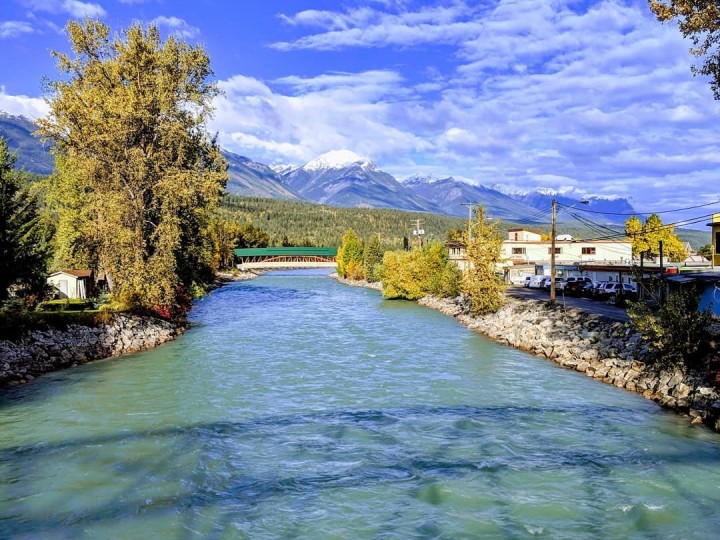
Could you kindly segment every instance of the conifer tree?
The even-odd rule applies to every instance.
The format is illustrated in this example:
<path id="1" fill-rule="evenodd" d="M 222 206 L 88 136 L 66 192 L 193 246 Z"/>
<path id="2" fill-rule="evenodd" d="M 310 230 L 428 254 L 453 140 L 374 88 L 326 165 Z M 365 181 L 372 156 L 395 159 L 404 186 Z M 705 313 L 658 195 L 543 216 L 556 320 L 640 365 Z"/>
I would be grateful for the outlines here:
<path id="1" fill-rule="evenodd" d="M 227 177 L 227 166 L 215 141 L 207 136 L 205 126 L 212 112 L 211 99 L 218 94 L 206 52 L 199 46 L 191 46 L 172 37 L 162 42 L 157 26 L 136 23 L 119 35 L 111 36 L 109 27 L 98 21 L 88 20 L 82 23 L 71 21 L 67 27 L 73 54 L 54 52 L 61 78 L 48 83 L 50 114 L 40 121 L 39 134 L 53 142 L 60 175 L 53 198 L 59 218 L 58 243 L 60 256 L 87 261 L 108 277 L 117 307 L 147 307 L 165 315 L 188 296 L 183 293 L 195 283 L 208 279 L 212 261 L 212 248 L 207 231 L 209 218 L 219 202 Z"/>
<path id="2" fill-rule="evenodd" d="M 363 257 L 363 271 L 365 279 L 370 282 L 375 282 L 380 281 L 380 267 L 382 263 L 384 254 L 380 244 L 380 240 L 378 235 L 375 234 L 370 236 L 370 237 L 364 246 Z"/>
<path id="3" fill-rule="evenodd" d="M 46 264 L 49 253 L 49 246 L 47 236 L 39 215 L 37 201 L 28 191 L 24 174 L 13 169 L 17 158 L 10 153 L 5 139 L 0 136 L 0 302 L 7 299 L 9 286 L 16 286 L 27 293 L 39 294 L 45 287 L 46 274 Z"/>

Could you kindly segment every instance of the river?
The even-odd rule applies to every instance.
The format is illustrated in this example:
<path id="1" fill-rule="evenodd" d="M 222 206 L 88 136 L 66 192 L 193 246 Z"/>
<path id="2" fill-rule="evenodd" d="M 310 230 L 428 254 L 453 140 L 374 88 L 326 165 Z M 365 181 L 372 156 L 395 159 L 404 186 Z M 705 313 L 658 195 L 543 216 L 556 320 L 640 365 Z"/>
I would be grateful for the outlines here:
<path id="1" fill-rule="evenodd" d="M 409 302 L 384 301 L 377 292 L 344 286 L 316 271 L 268 274 L 254 281 L 230 284 L 197 303 L 191 314 L 194 327 L 178 340 L 151 351 L 51 374 L 0 394 L 0 538 L 176 539 L 203 538 L 293 539 L 660 538 L 717 538 L 720 522 L 720 436 L 631 393 L 619 390 L 525 353 L 495 344 L 463 327 L 453 319 Z"/>

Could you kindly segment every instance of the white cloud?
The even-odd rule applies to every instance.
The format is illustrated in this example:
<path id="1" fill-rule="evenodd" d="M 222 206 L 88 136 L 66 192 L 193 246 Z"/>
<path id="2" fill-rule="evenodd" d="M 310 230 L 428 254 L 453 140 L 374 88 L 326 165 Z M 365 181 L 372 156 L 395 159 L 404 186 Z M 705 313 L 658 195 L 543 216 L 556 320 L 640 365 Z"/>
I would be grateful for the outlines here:
<path id="1" fill-rule="evenodd" d="M 100 4 L 89 2 L 85 2 L 78 0 L 21 0 L 21 4 L 33 11 L 39 11 L 53 13 L 65 13 L 77 18 L 95 17 L 100 18 L 105 17 L 107 13 Z"/>
<path id="2" fill-rule="evenodd" d="M 49 108 L 47 104 L 43 99 L 30 97 L 23 95 L 8 95 L 5 90 L 5 86 L 0 86 L 0 110 L 15 115 L 20 115 L 32 119 L 36 119 L 49 113 Z"/>
<path id="3" fill-rule="evenodd" d="M 30 23 L 22 21 L 4 21 L 0 23 L 0 39 L 7 38 L 13 38 L 23 34 L 34 33 L 34 28 Z"/>
<path id="4" fill-rule="evenodd" d="M 200 36 L 200 32 L 199 28 L 192 26 L 183 19 L 172 16 L 160 16 L 150 21 L 158 26 L 167 28 L 174 34 L 181 38 L 189 39 L 193 39 Z"/>
<path id="5" fill-rule="evenodd" d="M 216 100 L 216 118 L 211 128 L 220 132 L 222 143 L 232 150 L 269 161 L 308 161 L 327 151 L 345 148 L 376 159 L 388 156 L 429 149 L 431 144 L 407 130 L 392 126 L 388 120 L 390 110 L 389 99 L 402 94 L 402 78 L 392 71 L 371 71 L 360 73 L 332 73 L 313 78 L 287 77 L 275 82 L 279 88 L 291 90 L 285 93 L 253 78 L 238 76 L 219 83 L 225 94 Z"/>
<path id="6" fill-rule="evenodd" d="M 326 31 L 305 36 L 291 42 L 276 42 L 270 46 L 280 50 L 306 49 L 335 50 L 350 47 L 410 46 L 425 43 L 458 43 L 477 35 L 483 25 L 472 17 L 477 10 L 460 1 L 448 6 L 425 7 L 416 11 L 408 11 L 400 7 L 397 14 L 366 7 L 339 12 L 324 10 L 310 10 L 302 11 L 292 16 L 281 15 L 281 20 L 290 25 L 318 27 Z"/>
<path id="7" fill-rule="evenodd" d="M 308 10 L 280 17 L 285 24 L 309 33 L 294 40 L 273 44 L 281 52 L 299 49 L 331 50 L 388 47 L 399 49 L 438 43 L 455 48 L 447 57 L 454 73 L 426 66 L 426 80 L 407 81 L 398 68 L 353 74 L 329 73 L 311 78 L 286 76 L 264 87 L 262 98 L 245 96 L 243 110 L 229 111 L 229 117 L 245 115 L 243 126 L 257 138 L 246 150 L 256 149 L 271 159 L 300 159 L 343 146 L 380 160 L 380 165 L 402 177 L 417 171 L 468 176 L 488 185 L 500 182 L 531 188 L 579 186 L 595 193 L 635 196 L 639 203 L 685 197 L 690 200 L 715 182 L 720 166 L 715 150 L 717 106 L 704 79 L 691 76 L 688 45 L 676 28 L 655 22 L 644 0 L 596 0 L 588 5 L 572 0 L 490 0 L 486 2 L 457 1 L 419 7 L 415 4 L 378 0 L 353 10 Z"/>

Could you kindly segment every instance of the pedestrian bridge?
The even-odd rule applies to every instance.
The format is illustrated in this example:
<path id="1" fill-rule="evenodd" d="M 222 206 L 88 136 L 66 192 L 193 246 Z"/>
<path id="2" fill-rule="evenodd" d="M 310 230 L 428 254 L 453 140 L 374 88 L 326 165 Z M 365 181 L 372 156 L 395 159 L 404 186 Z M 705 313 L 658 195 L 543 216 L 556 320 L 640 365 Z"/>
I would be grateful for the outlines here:
<path id="1" fill-rule="evenodd" d="M 274 248 L 247 248 L 234 250 L 235 259 L 237 268 L 242 271 L 252 270 L 298 268 L 332 268 L 336 267 L 337 248 L 317 247 L 278 247 Z"/>

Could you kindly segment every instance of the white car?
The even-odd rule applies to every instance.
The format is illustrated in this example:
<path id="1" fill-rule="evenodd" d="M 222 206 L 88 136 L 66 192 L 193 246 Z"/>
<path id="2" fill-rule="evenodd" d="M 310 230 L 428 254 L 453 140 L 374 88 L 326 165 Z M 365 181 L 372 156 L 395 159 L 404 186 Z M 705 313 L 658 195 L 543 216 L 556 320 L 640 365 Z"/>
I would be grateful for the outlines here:
<path id="1" fill-rule="evenodd" d="M 540 275 L 532 275 L 528 285 L 529 288 L 541 288 L 543 287 L 543 283 L 544 279 L 548 276 Z"/>

